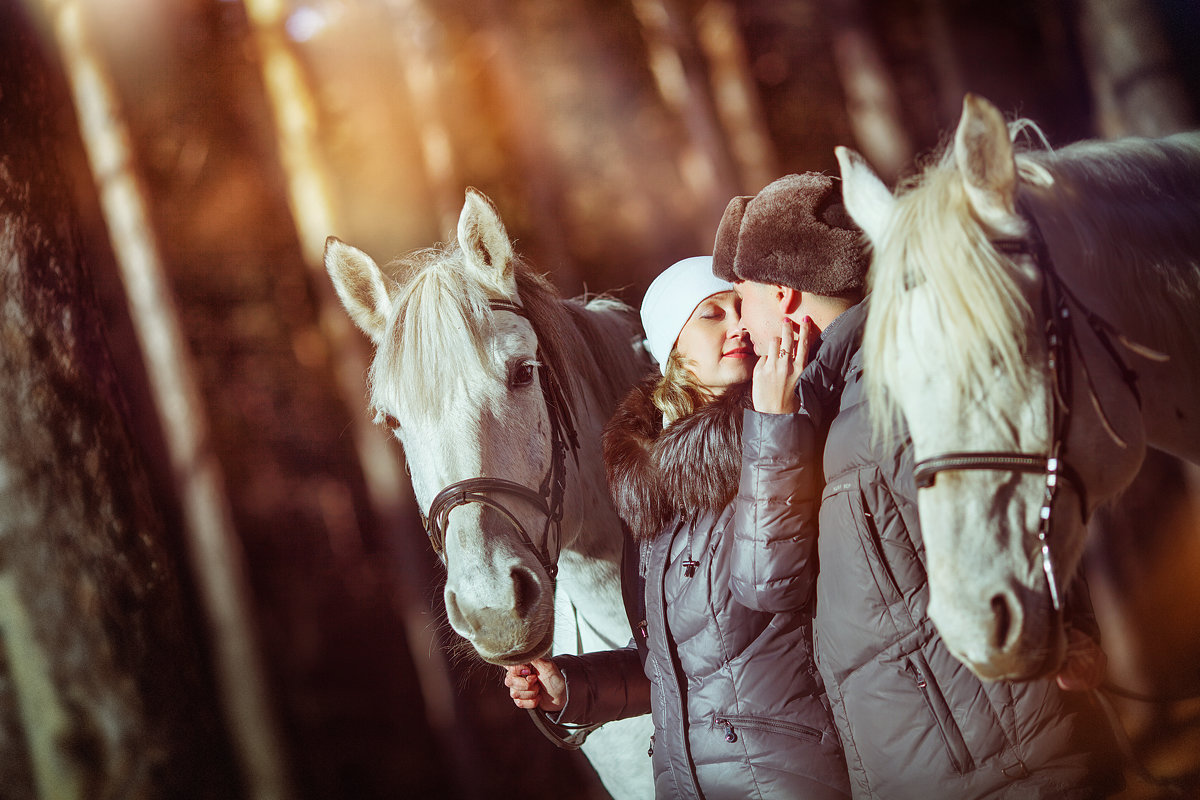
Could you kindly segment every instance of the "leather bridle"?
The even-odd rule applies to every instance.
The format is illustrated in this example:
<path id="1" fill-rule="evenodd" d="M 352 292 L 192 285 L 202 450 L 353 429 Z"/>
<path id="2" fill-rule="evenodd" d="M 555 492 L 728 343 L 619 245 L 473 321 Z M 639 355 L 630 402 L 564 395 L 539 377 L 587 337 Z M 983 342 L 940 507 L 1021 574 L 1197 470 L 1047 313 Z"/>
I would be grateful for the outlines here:
<path id="1" fill-rule="evenodd" d="M 1078 474 L 1066 461 L 1066 445 L 1070 423 L 1072 392 L 1072 357 L 1078 357 L 1093 404 L 1106 431 L 1120 444 L 1124 444 L 1105 415 L 1073 328 L 1072 306 L 1079 312 L 1114 362 L 1122 378 L 1140 407 L 1141 402 L 1136 373 L 1128 367 L 1113 344 L 1110 335 L 1131 347 L 1112 325 L 1085 306 L 1063 281 L 1055 268 L 1047 246 L 1035 221 L 1027 215 L 1032 232 L 1028 239 L 992 242 L 998 251 L 1007 255 L 1029 255 L 1042 274 L 1042 301 L 1049 370 L 1052 378 L 1051 428 L 1052 438 L 1049 453 L 967 451 L 946 453 L 921 460 L 914 466 L 914 478 L 918 488 L 932 487 L 939 472 L 969 470 L 1004 471 L 1045 475 L 1045 489 L 1039 516 L 1038 535 L 1041 559 L 1054 611 L 1060 613 L 1062 605 L 1049 545 L 1055 500 L 1060 481 L 1071 482 L 1079 500 L 1081 517 L 1086 524 L 1088 516 L 1086 488 Z"/>
<path id="2" fill-rule="evenodd" d="M 448 517 L 453 509 L 469 503 L 477 503 L 495 510 L 513 527 L 523 542 L 536 556 L 552 582 L 556 582 L 558 557 L 561 551 L 561 529 L 566 483 L 566 458 L 568 450 L 578 461 L 578 441 L 571 410 L 559 377 L 544 357 L 540 344 L 537 353 L 539 377 L 550 426 L 551 442 L 551 459 L 544 478 L 536 491 L 522 484 L 500 478 L 474 477 L 452 483 L 438 492 L 431 502 L 428 515 L 421 514 L 422 522 L 434 550 L 442 561 L 446 563 L 445 540 Z M 537 509 L 546 519 L 542 534 L 543 547 L 535 545 L 524 525 L 512 511 L 496 498 L 495 494 L 503 494 L 523 501 Z M 509 301 L 492 300 L 489 305 L 494 310 L 508 311 L 523 317 L 533 325 L 533 321 L 523 307 Z M 553 542 L 554 552 L 549 551 Z"/>
<path id="3" fill-rule="evenodd" d="M 433 548 L 443 563 L 447 564 L 445 545 L 446 528 L 450 512 L 459 506 L 475 503 L 491 508 L 502 516 L 515 530 L 523 543 L 538 559 L 550 579 L 552 594 L 557 584 L 557 563 L 561 550 L 561 530 L 566 484 L 566 458 L 569 450 L 578 466 L 578 440 L 571 408 L 560 377 L 556 373 L 551 361 L 545 358 L 536 326 L 525 308 L 509 301 L 491 300 L 488 304 L 493 311 L 508 311 L 528 320 L 539 342 L 536 355 L 541 386 L 550 426 L 551 456 L 547 471 L 537 490 L 507 479 L 484 477 L 474 477 L 452 483 L 437 493 L 431 502 L 428 515 L 421 514 L 421 520 Z M 540 708 L 527 709 L 536 727 L 557 747 L 577 751 L 599 724 L 573 724 L 556 722 Z M 542 548 L 535 545 L 525 527 L 511 510 L 496 498 L 496 494 L 507 495 L 531 505 L 543 515 Z"/>

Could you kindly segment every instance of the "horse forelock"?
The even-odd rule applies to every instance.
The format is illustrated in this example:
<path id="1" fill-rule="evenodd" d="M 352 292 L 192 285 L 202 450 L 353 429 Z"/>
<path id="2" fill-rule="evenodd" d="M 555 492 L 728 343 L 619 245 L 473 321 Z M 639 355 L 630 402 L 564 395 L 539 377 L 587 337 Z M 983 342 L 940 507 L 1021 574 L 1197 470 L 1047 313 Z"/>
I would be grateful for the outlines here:
<path id="1" fill-rule="evenodd" d="M 417 418 L 437 414 L 453 394 L 466 389 L 467 376 L 478 375 L 496 377 L 494 366 L 485 349 L 483 336 L 493 323 L 487 289 L 468 275 L 455 248 L 420 250 L 389 266 L 400 266 L 409 273 L 396 295 L 384 338 L 378 348 L 370 370 L 369 381 L 372 404 L 377 408 L 403 409 Z"/>
<path id="2" fill-rule="evenodd" d="M 864 371 L 877 432 L 889 437 L 899 415 L 894 388 L 910 378 L 898 365 L 896 349 L 907 348 L 918 354 L 932 351 L 925 346 L 932 336 L 948 346 L 936 349 L 938 384 L 950 386 L 960 409 L 987 395 L 999 369 L 1022 390 L 1033 378 L 1024 367 L 1029 326 L 1033 323 L 1032 310 L 1007 260 L 991 244 L 986 230 L 973 215 L 952 152 L 948 152 L 900 190 L 889 226 L 877 243 L 870 273 L 871 307 L 864 333 Z"/>
<path id="3" fill-rule="evenodd" d="M 499 387 L 505 378 L 487 351 L 487 339 L 495 323 L 495 313 L 489 302 L 500 294 L 496 287 L 481 285 L 475 272 L 466 268 L 456 245 L 411 254 L 396 265 L 409 275 L 396 294 L 385 338 L 378 348 L 369 376 L 371 403 L 377 408 L 401 409 L 418 418 L 441 415 L 453 393 L 466 391 L 468 376 L 483 376 Z M 609 411 L 637 375 L 629 327 L 604 324 L 590 304 L 559 298 L 551 283 L 519 260 L 513 264 L 518 297 L 508 299 L 522 305 L 538 337 L 540 357 L 559 379 L 567 405 L 578 413 L 581 394 L 588 394 L 600 404 L 598 411 Z M 634 312 L 618 300 L 601 300 L 600 307 Z"/>

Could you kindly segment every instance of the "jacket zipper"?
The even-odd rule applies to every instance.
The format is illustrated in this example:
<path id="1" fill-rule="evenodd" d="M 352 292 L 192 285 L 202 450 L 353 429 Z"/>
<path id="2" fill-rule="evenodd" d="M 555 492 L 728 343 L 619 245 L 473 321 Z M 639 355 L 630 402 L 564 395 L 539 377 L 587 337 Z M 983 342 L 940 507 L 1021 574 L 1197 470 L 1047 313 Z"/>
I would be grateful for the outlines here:
<path id="1" fill-rule="evenodd" d="M 920 690 L 929 711 L 933 717 L 935 723 L 941 731 L 947 754 L 953 766 L 960 775 L 965 773 L 964 766 L 957 756 L 944 728 L 943 722 L 939 717 L 933 700 L 930 696 L 927 681 L 920 667 L 909 659 L 907 667 L 914 677 L 917 686 Z"/>
<path id="2" fill-rule="evenodd" d="M 690 520 L 687 533 L 686 552 L 686 556 L 682 563 L 684 577 L 689 578 L 693 578 L 700 563 L 692 558 L 692 544 L 693 536 L 696 524 L 696 518 L 693 516 Z"/>
<path id="3" fill-rule="evenodd" d="M 654 592 L 656 602 L 660 609 L 665 609 L 666 602 L 665 593 L 666 572 L 669 564 L 670 547 L 682 526 L 682 521 L 670 538 L 657 537 L 650 545 L 650 550 L 657 546 L 662 546 L 667 548 L 663 558 L 657 562 L 651 557 L 646 576 L 646 596 L 648 601 L 650 591 Z M 689 767 L 681 771 L 677 758 L 666 755 L 667 770 L 671 780 L 681 792 L 690 788 L 689 796 L 702 797 L 693 769 Z M 669 686 L 677 695 L 681 690 L 675 669 L 665 670 L 655 652 L 655 648 L 651 648 L 647 655 L 648 661 L 652 666 L 659 685 L 663 687 L 663 695 L 670 695 Z M 665 613 L 659 613 L 655 622 L 661 625 L 664 621 Z M 659 645 L 670 639 L 668 635 L 668 639 L 659 641 Z M 670 664 L 669 653 L 666 665 Z M 658 541 L 663 541 L 663 545 L 658 545 Z M 647 612 L 651 604 L 647 602 Z M 686 729 L 682 733 L 686 738 Z M 656 640 L 661 638 L 656 633 Z"/>
<path id="4" fill-rule="evenodd" d="M 860 494 L 860 501 L 862 505 L 863 519 L 874 551 L 879 560 L 882 569 L 886 575 L 889 584 L 897 597 L 903 597 L 903 593 L 893 572 L 892 567 L 884 551 L 882 541 L 875 523 L 875 519 L 867 504 L 866 497 Z"/>
<path id="5" fill-rule="evenodd" d="M 736 742 L 738 738 L 734 723 L 743 728 L 748 728 L 786 735 L 796 738 L 800 738 L 819 743 L 824 738 L 821 731 L 806 725 L 750 716 L 715 717 L 715 725 L 725 728 L 725 740 L 730 743 Z"/>

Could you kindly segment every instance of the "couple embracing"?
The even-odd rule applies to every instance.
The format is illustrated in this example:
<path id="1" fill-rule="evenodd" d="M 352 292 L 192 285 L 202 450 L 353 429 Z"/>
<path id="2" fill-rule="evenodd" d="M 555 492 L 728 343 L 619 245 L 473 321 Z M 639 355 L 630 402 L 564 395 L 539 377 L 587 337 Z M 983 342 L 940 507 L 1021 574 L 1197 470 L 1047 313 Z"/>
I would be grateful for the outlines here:
<path id="1" fill-rule="evenodd" d="M 1105 662 L 1085 591 L 1070 600 L 1071 648 L 1058 676 L 1016 684 L 981 682 L 949 653 L 927 615 L 928 590 L 909 445 L 903 429 L 886 441 L 873 436 L 861 380 L 860 341 L 867 312 L 867 255 L 833 178 L 810 173 L 783 177 L 753 196 L 732 199 L 719 226 L 712 257 L 688 258 L 669 267 L 650 285 L 640 309 L 649 347 L 661 369 L 631 391 L 605 430 L 604 451 L 610 491 L 635 540 L 638 566 L 623 588 L 634 614 L 635 638 L 626 649 L 541 660 L 509 669 L 505 681 L 516 704 L 567 723 L 598 723 L 651 712 L 656 793 L 662 798 L 1088 798 L 1113 791 L 1112 761 L 1096 736 L 1099 718 L 1083 691 L 1102 680 Z"/>

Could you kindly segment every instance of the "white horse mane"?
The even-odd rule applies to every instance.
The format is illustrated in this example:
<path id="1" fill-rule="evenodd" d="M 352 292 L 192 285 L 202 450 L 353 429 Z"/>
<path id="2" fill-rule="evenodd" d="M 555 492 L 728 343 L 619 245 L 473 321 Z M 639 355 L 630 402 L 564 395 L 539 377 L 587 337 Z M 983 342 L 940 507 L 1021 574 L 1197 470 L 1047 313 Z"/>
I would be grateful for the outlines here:
<path id="1" fill-rule="evenodd" d="M 982 224 L 972 215 L 950 142 L 923 172 L 900 187 L 891 223 L 874 246 L 876 251 L 870 273 L 871 309 L 864 334 L 864 366 L 877 432 L 890 436 L 899 412 L 886 387 L 904 381 L 887 351 L 889 342 L 920 342 L 915 329 L 938 329 L 953 341 L 937 371 L 965 405 L 983 398 L 999 370 L 1016 380 L 1018 389 L 1025 389 L 1037 373 L 1026 369 L 1023 345 L 1039 311 L 1031 308 L 1007 256 L 997 252 Z M 1196 327 L 1162 308 L 1164 281 L 1181 294 L 1197 280 L 1167 273 L 1164 265 L 1184 263 L 1195 273 L 1200 266 L 1184 254 L 1195 252 L 1200 233 L 1184 220 L 1194 219 L 1200 200 L 1200 139 L 1184 136 L 1162 141 L 1082 142 L 1057 151 L 1020 151 L 1015 158 L 1020 181 L 1019 206 L 1041 226 L 1048 239 L 1070 241 L 1070 249 L 1082 254 L 1098 281 L 1122 283 L 1130 302 L 1141 303 L 1143 313 L 1162 320 L 1165 331 L 1191 331 Z M 1034 124 L 1021 119 L 1009 125 L 1011 139 L 1028 128 L 1041 135 Z M 918 318 L 912 307 L 916 285 L 927 303 Z"/>
<path id="2" fill-rule="evenodd" d="M 495 320 L 489 301 L 503 294 L 496 288 L 482 284 L 477 273 L 467 269 L 457 244 L 417 251 L 388 265 L 388 273 L 407 275 L 392 293 L 395 298 L 385 338 L 380 344 L 369 374 L 370 397 L 375 408 L 402 407 L 417 416 L 436 414 L 445 405 L 448 389 L 443 382 L 447 377 L 494 372 L 496 368 L 483 346 Z M 520 301 L 537 332 L 542 357 L 561 379 L 568 404 L 574 409 L 581 387 L 589 387 L 603 410 L 614 406 L 624 388 L 636 378 L 637 362 L 629 352 L 634 320 L 632 308 L 608 297 L 567 300 L 558 297 L 551 283 L 517 258 L 513 266 Z M 629 314 L 630 328 L 598 322 L 584 310 L 614 310 Z"/>

